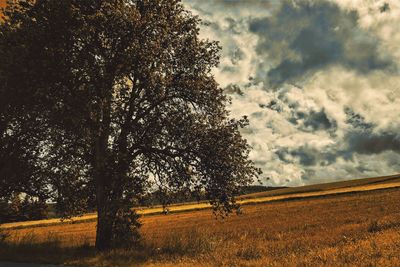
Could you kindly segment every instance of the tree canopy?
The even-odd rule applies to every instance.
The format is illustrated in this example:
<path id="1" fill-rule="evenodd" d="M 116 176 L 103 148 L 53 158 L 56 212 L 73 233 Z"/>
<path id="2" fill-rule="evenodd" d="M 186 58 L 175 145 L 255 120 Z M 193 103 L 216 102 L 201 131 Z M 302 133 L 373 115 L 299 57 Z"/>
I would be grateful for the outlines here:
<path id="1" fill-rule="evenodd" d="M 234 197 L 240 187 L 250 183 L 261 173 L 248 158 L 250 147 L 240 134 L 240 129 L 248 124 L 246 117 L 239 120 L 231 119 L 226 107 L 230 102 L 212 75 L 212 69 L 218 65 L 220 48 L 217 42 L 200 39 L 199 34 L 199 18 L 193 15 L 177 0 L 35 0 L 19 0 L 8 5 L 4 12 L 4 20 L 0 24 L 0 158 L 1 191 L 10 195 L 15 191 L 55 200 L 65 216 L 82 213 L 90 207 L 96 207 L 98 212 L 96 248 L 107 249 L 118 244 L 130 244 L 136 239 L 137 217 L 131 207 L 145 192 L 158 189 L 166 197 L 171 193 L 184 190 L 206 195 L 216 212 L 229 213 L 236 206 Z"/>

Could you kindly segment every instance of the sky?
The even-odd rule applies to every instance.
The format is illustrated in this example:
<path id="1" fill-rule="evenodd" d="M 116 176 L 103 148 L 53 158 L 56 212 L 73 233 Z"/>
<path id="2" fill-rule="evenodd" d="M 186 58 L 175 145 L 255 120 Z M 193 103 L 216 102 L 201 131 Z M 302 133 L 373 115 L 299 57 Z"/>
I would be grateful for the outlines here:
<path id="1" fill-rule="evenodd" d="M 202 19 L 201 37 L 219 41 L 222 48 L 220 65 L 214 72 L 216 80 L 232 99 L 231 115 L 236 118 L 247 115 L 251 125 L 242 133 L 253 148 L 250 157 L 263 171 L 262 182 L 267 185 L 295 186 L 316 183 L 400 173 L 400 78 L 399 74 L 400 58 L 400 0 L 304 0 L 300 1 L 278 0 L 241 0 L 183 0 L 184 5 Z"/>

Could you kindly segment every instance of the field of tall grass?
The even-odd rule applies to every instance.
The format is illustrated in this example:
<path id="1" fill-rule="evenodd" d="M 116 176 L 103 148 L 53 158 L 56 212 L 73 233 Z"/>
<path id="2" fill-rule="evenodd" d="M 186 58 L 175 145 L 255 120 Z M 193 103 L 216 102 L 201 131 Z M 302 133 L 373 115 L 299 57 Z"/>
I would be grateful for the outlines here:
<path id="1" fill-rule="evenodd" d="M 190 211 L 166 215 L 142 216 L 142 236 L 141 246 L 133 250 L 116 250 L 106 253 L 96 253 L 93 248 L 95 233 L 95 222 L 87 222 L 28 228 L 2 230 L 8 236 L 0 244 L 0 260 L 52 263 L 63 263 L 75 266 L 262 266 L 355 266 L 400 266 L 400 188 L 390 188 L 379 190 L 327 196 L 314 198 L 290 200 L 259 204 L 244 205 L 242 215 L 233 215 L 224 220 L 216 219 L 209 210 Z"/>

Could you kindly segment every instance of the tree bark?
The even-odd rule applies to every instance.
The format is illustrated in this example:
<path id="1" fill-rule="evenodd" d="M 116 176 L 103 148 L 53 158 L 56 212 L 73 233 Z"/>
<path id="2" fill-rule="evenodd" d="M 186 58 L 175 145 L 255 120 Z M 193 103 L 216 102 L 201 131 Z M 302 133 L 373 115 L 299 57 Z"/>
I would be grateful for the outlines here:
<path id="1" fill-rule="evenodd" d="M 96 196 L 98 217 L 97 220 L 96 241 L 95 246 L 97 250 L 102 251 L 110 249 L 112 246 L 113 224 L 116 213 L 112 212 L 112 205 L 110 197 L 110 187 L 111 181 L 109 175 L 109 166 L 107 165 L 108 145 L 108 140 L 109 136 L 111 119 L 110 114 L 111 97 L 110 90 L 105 90 L 105 97 L 101 103 L 97 114 L 96 123 L 98 127 L 95 133 L 96 136 L 94 144 L 94 172 L 96 187 Z M 110 86 L 104 86 L 104 88 L 112 88 L 111 83 Z"/>
<path id="2" fill-rule="evenodd" d="M 107 177 L 106 157 L 107 149 L 106 136 L 104 133 L 100 133 L 95 143 L 94 171 L 94 175 L 96 186 L 96 200 L 98 217 L 97 218 L 96 243 L 95 244 L 96 249 L 102 251 L 111 248 L 112 234 L 112 218 L 110 215 L 110 206 L 109 191 Z"/>
<path id="3" fill-rule="evenodd" d="M 108 202 L 106 194 L 105 188 L 99 185 L 97 187 L 97 207 L 98 215 L 97 220 L 96 239 L 95 246 L 97 250 L 102 251 L 110 249 L 112 245 L 112 215 L 111 217 L 108 210 L 109 208 Z"/>

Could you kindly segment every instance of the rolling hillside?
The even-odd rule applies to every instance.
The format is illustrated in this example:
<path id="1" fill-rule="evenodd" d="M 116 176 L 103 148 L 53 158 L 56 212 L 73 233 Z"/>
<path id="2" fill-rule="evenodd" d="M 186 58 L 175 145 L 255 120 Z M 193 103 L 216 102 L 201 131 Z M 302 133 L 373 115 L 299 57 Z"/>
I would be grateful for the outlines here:
<path id="1" fill-rule="evenodd" d="M 400 175 L 387 176 L 352 180 L 320 184 L 288 188 L 279 189 L 245 195 L 238 197 L 238 203 L 245 205 L 259 203 L 271 202 L 316 197 L 320 197 L 338 194 L 347 194 L 356 192 L 369 191 L 381 189 L 395 188 L 400 187 Z M 0 228 L 20 228 L 40 226 L 51 225 L 63 223 L 95 221 L 97 217 L 96 213 L 92 213 L 78 217 L 74 217 L 70 220 L 61 221 L 60 219 L 52 219 L 36 221 L 9 223 L 1 225 Z M 171 205 L 169 209 L 171 213 L 178 212 L 185 212 L 204 209 L 211 209 L 210 205 L 206 202 L 190 202 Z M 162 213 L 164 209 L 160 206 L 142 207 L 137 208 L 137 212 L 142 215 L 153 215 Z"/>
<path id="2" fill-rule="evenodd" d="M 319 192 L 341 189 L 346 188 L 369 186 L 371 189 L 376 187 L 377 189 L 385 185 L 391 184 L 395 185 L 400 183 L 400 173 L 395 175 L 385 176 L 380 177 L 357 179 L 349 180 L 327 183 L 318 184 L 296 187 L 286 188 L 269 191 L 245 195 L 239 198 L 243 199 L 264 197 L 294 194 L 302 193 Z"/>
<path id="3" fill-rule="evenodd" d="M 92 221 L 77 223 L 46 225 L 42 227 L 29 227 L 4 230 L 9 236 L 0 244 L 0 261 L 12 261 L 65 264 L 69 266 L 97 266 L 101 267 L 132 266 L 249 266 L 400 266 L 399 246 L 400 234 L 400 188 L 393 182 L 382 181 L 377 183 L 369 183 L 320 191 L 318 197 L 300 197 L 287 200 L 289 196 L 305 194 L 317 194 L 318 191 L 303 193 L 287 194 L 285 198 L 275 201 L 243 206 L 243 214 L 216 220 L 209 210 L 188 210 L 167 215 L 155 214 L 140 218 L 143 225 L 141 229 L 142 237 L 141 246 L 131 250 L 115 250 L 105 253 L 95 253 L 93 246 L 96 232 L 96 223 Z M 346 193 L 327 194 L 320 198 L 322 192 L 346 191 Z"/>

